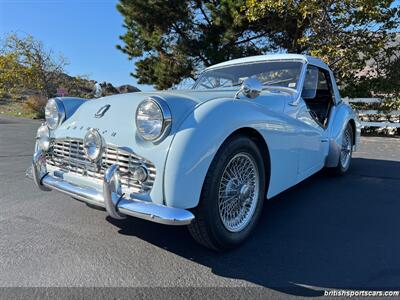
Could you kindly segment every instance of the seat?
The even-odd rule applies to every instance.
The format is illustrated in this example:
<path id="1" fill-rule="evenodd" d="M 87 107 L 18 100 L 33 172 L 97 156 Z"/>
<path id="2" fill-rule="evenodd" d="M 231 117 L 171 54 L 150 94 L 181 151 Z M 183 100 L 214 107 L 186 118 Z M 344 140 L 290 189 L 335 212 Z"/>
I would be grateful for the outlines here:
<path id="1" fill-rule="evenodd" d="M 304 100 L 309 110 L 313 112 L 314 116 L 318 119 L 316 120 L 323 125 L 326 125 L 327 120 L 331 104 L 331 96 L 328 90 L 317 90 L 316 96 L 314 98 L 310 99 L 305 98 Z"/>

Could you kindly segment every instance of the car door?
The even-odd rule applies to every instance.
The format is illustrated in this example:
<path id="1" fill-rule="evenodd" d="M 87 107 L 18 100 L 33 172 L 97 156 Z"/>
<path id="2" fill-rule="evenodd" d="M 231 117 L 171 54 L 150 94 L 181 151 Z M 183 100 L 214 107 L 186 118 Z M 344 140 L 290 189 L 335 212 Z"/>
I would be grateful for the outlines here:
<path id="1" fill-rule="evenodd" d="M 289 102 L 285 109 L 286 113 L 296 120 L 298 133 L 301 139 L 301 143 L 299 146 L 298 179 L 299 181 L 309 176 L 322 168 L 324 162 L 323 147 L 323 143 L 325 143 L 325 130 L 317 120 L 314 112 L 309 107 L 306 102 L 306 99 L 314 99 L 317 95 L 317 89 L 321 81 L 325 80 L 321 75 L 320 68 L 308 64 L 305 76 L 301 96 L 297 101 Z"/>

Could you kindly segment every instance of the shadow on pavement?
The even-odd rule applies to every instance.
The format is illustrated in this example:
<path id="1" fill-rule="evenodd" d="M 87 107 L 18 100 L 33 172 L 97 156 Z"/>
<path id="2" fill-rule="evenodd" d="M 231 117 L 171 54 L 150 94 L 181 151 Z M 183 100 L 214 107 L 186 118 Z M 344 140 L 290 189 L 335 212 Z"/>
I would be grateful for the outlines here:
<path id="1" fill-rule="evenodd" d="M 168 227 L 132 218 L 122 221 L 108 220 L 119 228 L 121 234 L 136 236 L 166 250 L 210 268 L 212 272 L 220 276 L 239 279 L 290 294 L 307 296 L 322 295 L 322 291 L 317 291 L 312 287 L 323 288 L 390 290 L 400 290 L 400 241 L 399 237 L 400 221 L 400 162 L 354 158 L 349 173 L 343 177 L 333 177 L 321 172 L 283 193 L 266 202 L 259 225 L 252 236 L 243 246 L 228 253 L 215 253 L 195 244 L 185 227 Z"/>

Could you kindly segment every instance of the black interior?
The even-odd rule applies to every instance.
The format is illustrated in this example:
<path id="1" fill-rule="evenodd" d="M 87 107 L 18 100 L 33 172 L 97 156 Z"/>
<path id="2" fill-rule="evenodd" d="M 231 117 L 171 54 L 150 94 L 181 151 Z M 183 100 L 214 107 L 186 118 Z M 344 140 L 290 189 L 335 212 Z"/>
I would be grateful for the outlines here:
<path id="1" fill-rule="evenodd" d="M 316 118 L 319 123 L 324 126 L 328 125 L 327 124 L 329 114 L 332 103 L 332 97 L 329 90 L 320 90 L 318 89 L 315 97 L 311 99 L 304 98 L 306 99 L 303 100 L 307 103 L 306 104 L 314 118 Z"/>
<path id="2" fill-rule="evenodd" d="M 322 127 L 326 127 L 327 125 L 330 111 L 333 104 L 333 96 L 332 86 L 330 78 L 329 73 L 324 70 L 319 69 L 319 76 L 317 88 L 316 93 L 309 90 L 303 89 L 303 98 L 310 112 L 313 117 Z M 310 97 L 311 94 L 315 97 Z"/>

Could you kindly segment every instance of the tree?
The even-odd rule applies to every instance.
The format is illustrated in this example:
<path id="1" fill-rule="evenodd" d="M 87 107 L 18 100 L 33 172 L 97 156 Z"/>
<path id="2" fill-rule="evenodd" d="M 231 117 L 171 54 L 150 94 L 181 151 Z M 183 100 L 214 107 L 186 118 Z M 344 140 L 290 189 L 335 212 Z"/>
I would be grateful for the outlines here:
<path id="1" fill-rule="evenodd" d="M 21 37 L 14 34 L 10 34 L 1 41 L 0 48 L 0 77 L 0 91 L 5 92 L 9 92 L 15 89 L 21 89 L 38 91 L 44 96 L 49 97 L 55 94 L 56 84 L 61 81 L 64 75 L 64 69 L 67 64 L 66 59 L 61 55 L 56 56 L 54 52 L 45 48 L 43 44 L 29 35 Z"/>
<path id="2" fill-rule="evenodd" d="M 125 34 L 120 37 L 125 44 L 116 46 L 131 58 L 140 58 L 136 63 L 136 70 L 132 75 L 138 78 L 140 83 L 153 84 L 158 88 L 167 88 L 180 81 L 184 78 L 195 77 L 199 69 L 229 59 L 270 52 L 285 52 L 310 54 L 320 57 L 335 68 L 339 80 L 344 81 L 353 80 L 355 75 L 366 66 L 366 62 L 374 58 L 394 37 L 394 31 L 399 27 L 399 7 L 394 6 L 394 1 L 390 0 L 245 0 L 169 0 L 165 1 L 149 0 L 120 0 L 117 8 L 124 17 Z M 394 51 L 398 44 L 386 51 Z"/>
<path id="3" fill-rule="evenodd" d="M 199 68 L 205 67 L 216 63 L 234 58 L 258 54 L 266 50 L 262 45 L 254 43 L 257 37 L 254 33 L 253 27 L 248 19 L 241 11 L 245 2 L 241 0 L 205 1 L 170 0 L 166 1 L 130 0 L 121 0 L 117 7 L 124 17 L 124 26 L 127 32 L 120 37 L 125 45 L 116 46 L 127 54 L 130 59 L 138 57 L 141 59 L 136 63 L 136 71 L 133 75 L 139 79 L 139 83 L 154 84 L 157 88 L 164 89 L 178 83 L 184 78 L 195 77 Z"/>
<path id="4" fill-rule="evenodd" d="M 341 1 L 331 0 L 309 0 L 305 1 L 297 0 L 276 1 L 270 0 L 247 0 L 245 11 L 249 20 L 259 22 L 267 22 L 272 17 L 275 21 L 268 24 L 269 29 L 268 38 L 275 47 L 297 53 L 304 53 L 319 57 L 332 67 L 336 74 L 336 78 L 350 89 L 371 79 L 383 78 L 390 68 L 394 56 L 400 54 L 400 43 L 396 39 L 396 31 L 400 24 L 400 15 L 399 6 L 393 0 L 345 0 Z"/>
<path id="5" fill-rule="evenodd" d="M 343 94 L 350 97 L 365 97 L 376 96 L 386 98 L 389 102 L 392 101 L 396 107 L 392 109 L 396 109 L 400 108 L 400 52 L 397 47 L 390 46 L 390 50 L 383 48 L 382 51 L 378 52 L 375 57 L 367 62 L 367 66 L 351 80 L 349 80 L 349 84 L 345 85 L 342 90 Z M 400 42 L 400 33 L 397 38 Z M 398 51 L 391 51 L 395 49 Z"/>
<path id="6" fill-rule="evenodd" d="M 23 86 L 27 84 L 32 76 L 31 69 L 28 68 L 22 65 L 18 62 L 18 55 L 15 53 L 8 53 L 4 54 L 0 54 L 0 93 L 4 94 L 8 94 L 12 95 L 17 93 Z"/>

